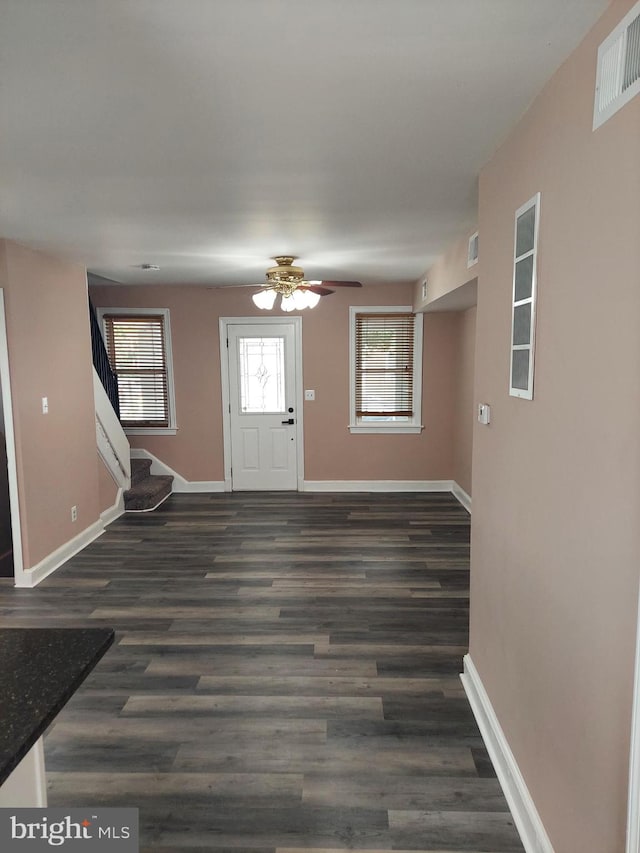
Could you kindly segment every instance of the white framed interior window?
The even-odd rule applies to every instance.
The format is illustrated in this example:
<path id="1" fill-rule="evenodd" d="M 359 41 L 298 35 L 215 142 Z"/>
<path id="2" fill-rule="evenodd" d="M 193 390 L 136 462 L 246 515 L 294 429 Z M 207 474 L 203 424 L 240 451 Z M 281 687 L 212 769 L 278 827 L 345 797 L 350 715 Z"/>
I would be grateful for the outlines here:
<path id="1" fill-rule="evenodd" d="M 352 433 L 418 433 L 422 431 L 421 415 L 423 314 L 413 314 L 412 306 L 350 306 L 350 421 L 349 428 Z"/>
<path id="2" fill-rule="evenodd" d="M 97 312 L 111 366 L 118 379 L 118 392 L 120 407 L 120 419 L 126 434 L 150 434 L 175 435 L 177 431 L 169 309 L 98 308 Z"/>
<path id="3" fill-rule="evenodd" d="M 535 332 L 535 317 L 537 286 L 537 258 L 540 203 L 540 192 L 517 210 L 515 215 L 512 302 L 512 316 L 509 395 L 529 400 L 533 399 Z"/>

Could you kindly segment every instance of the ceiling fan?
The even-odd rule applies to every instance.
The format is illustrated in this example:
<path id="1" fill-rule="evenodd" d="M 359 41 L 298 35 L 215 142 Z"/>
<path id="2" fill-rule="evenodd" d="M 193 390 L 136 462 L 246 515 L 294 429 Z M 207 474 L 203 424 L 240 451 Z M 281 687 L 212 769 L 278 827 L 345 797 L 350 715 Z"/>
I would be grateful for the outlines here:
<path id="1" fill-rule="evenodd" d="M 301 310 L 305 308 L 313 308 L 318 304 L 320 297 L 332 294 L 335 287 L 362 287 L 361 281 L 353 281 L 305 280 L 304 271 L 301 267 L 292 265 L 297 258 L 293 256 L 277 256 L 273 258 L 277 265 L 266 270 L 266 282 L 257 293 L 253 294 L 252 298 L 257 307 L 267 310 L 273 308 L 277 295 L 281 295 L 281 307 L 283 311 Z"/>

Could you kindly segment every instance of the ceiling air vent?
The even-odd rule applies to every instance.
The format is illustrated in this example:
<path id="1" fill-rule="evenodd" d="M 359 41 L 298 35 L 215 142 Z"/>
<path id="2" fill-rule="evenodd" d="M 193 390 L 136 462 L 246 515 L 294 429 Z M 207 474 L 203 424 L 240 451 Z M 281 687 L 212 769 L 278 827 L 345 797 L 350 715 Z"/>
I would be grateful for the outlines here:
<path id="1" fill-rule="evenodd" d="M 478 253 L 479 247 L 478 236 L 478 232 L 476 232 L 469 238 L 468 245 L 468 252 L 467 269 L 474 265 L 478 262 Z"/>
<path id="2" fill-rule="evenodd" d="M 606 121 L 640 91 L 640 1 L 630 11 L 615 29 L 599 47 L 597 69 L 593 129 L 597 128 Z"/>

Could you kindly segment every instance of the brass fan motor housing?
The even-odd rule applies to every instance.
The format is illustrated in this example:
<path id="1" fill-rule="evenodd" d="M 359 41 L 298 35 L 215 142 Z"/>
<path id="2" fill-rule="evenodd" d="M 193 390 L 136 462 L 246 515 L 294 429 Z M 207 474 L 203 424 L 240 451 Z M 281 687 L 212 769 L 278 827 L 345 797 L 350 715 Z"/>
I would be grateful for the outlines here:
<path id="1" fill-rule="evenodd" d="M 304 270 L 300 267 L 292 265 L 296 258 L 292 256 L 278 256 L 274 258 L 277 265 L 268 269 L 266 273 L 267 281 L 275 283 L 285 283 L 300 284 L 304 279 Z"/>

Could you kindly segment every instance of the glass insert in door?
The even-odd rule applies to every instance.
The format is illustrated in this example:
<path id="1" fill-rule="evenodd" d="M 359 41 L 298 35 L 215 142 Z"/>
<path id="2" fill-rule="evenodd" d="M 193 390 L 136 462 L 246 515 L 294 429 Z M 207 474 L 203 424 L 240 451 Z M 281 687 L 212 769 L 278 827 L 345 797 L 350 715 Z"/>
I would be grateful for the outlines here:
<path id="1" fill-rule="evenodd" d="M 240 383 L 240 409 L 243 414 L 285 413 L 285 342 L 283 337 L 239 337 L 238 348 Z"/>

